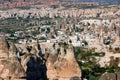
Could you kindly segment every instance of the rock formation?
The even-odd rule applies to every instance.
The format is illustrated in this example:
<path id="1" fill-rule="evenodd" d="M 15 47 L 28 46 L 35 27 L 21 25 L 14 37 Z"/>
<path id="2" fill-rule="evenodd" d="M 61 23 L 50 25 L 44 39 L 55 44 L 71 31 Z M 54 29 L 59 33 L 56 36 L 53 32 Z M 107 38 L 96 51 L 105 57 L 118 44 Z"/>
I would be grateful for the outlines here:
<path id="1" fill-rule="evenodd" d="M 46 64 L 45 60 L 43 60 L 35 55 L 33 54 L 26 54 L 24 57 L 23 61 L 22 59 L 22 64 L 26 72 L 27 76 L 27 80 L 47 80 L 46 70 L 47 72 Z"/>
<path id="2" fill-rule="evenodd" d="M 71 46 L 69 46 L 66 51 L 67 52 L 63 54 L 63 53 L 62 54 L 58 54 L 58 56 L 53 55 L 48 57 L 47 64 L 47 70 L 48 68 L 47 74 L 49 79 L 52 80 L 56 79 L 61 80 L 70 80 L 70 78 L 77 76 L 80 80 L 81 75 L 81 71 L 75 59 L 73 50 Z M 62 51 L 60 52 L 63 52 L 63 50 L 65 48 L 61 48 Z"/>
<path id="3" fill-rule="evenodd" d="M 8 58 L 9 54 L 8 53 L 9 46 L 5 39 L 6 38 L 0 37 L 0 58 Z"/>
<path id="4" fill-rule="evenodd" d="M 18 51 L 16 47 L 12 42 L 9 49 L 9 58 L 12 57 L 17 57 L 17 53 Z"/>
<path id="5" fill-rule="evenodd" d="M 0 8 L 8 8 L 19 7 L 30 6 L 35 4 L 39 4 L 40 3 L 49 5 L 50 4 L 54 3 L 55 0 L 44 0 L 46 1 L 42 0 L 0 0 Z"/>
<path id="6" fill-rule="evenodd" d="M 45 49 L 45 53 L 43 55 L 41 47 L 39 43 L 35 44 L 36 45 L 27 44 L 26 47 L 20 47 L 21 50 L 19 50 L 13 43 L 9 43 L 4 39 L 6 38 L 1 37 L 0 40 L 0 79 L 18 80 L 24 80 L 22 79 L 29 80 L 48 80 L 46 79 L 52 80 L 56 79 L 61 80 L 72 80 L 74 77 L 80 79 L 81 75 L 81 71 L 75 59 L 73 50 L 72 46 L 66 46 L 68 47 L 61 46 L 61 50 L 60 53 L 57 53 L 56 50 L 52 51 L 48 50 L 50 49 Z M 17 55 L 21 53 L 23 55 L 19 55 L 19 56 Z M 25 50 L 22 49 L 24 48 Z M 52 47 L 51 49 L 53 49 Z"/>
<path id="7" fill-rule="evenodd" d="M 99 80 L 119 80 L 120 78 L 120 73 L 118 72 L 114 73 L 105 73 L 101 76 Z"/>
<path id="8" fill-rule="evenodd" d="M 41 54 L 41 49 L 39 44 L 35 45 L 29 45 L 31 44 L 27 45 L 29 44 L 26 45 L 28 46 L 24 47 L 28 49 L 25 49 L 29 51 L 26 51 L 24 55 L 21 56 L 21 63 L 25 71 L 27 76 L 27 80 L 47 80 L 47 73 L 46 75 L 47 70 L 46 65 L 46 61 L 42 55 L 41 56 L 42 52 Z"/>
<path id="9" fill-rule="evenodd" d="M 0 73 L 0 78 L 4 80 L 4 79 L 7 80 L 5 79 L 14 80 L 25 80 L 26 74 L 24 70 L 19 62 L 17 58 L 14 58 L 12 59 L 5 60 L 7 59 L 4 60 L 1 60 L 0 63 L 1 68 L 0 71 L 1 75 Z"/>
<path id="10" fill-rule="evenodd" d="M 5 39 L 4 37 L 0 37 L 0 79 L 5 80 L 25 80 L 26 74 L 24 70 L 17 57 L 16 51 L 14 47 L 16 46 L 10 45 L 9 47 L 9 44 Z"/>

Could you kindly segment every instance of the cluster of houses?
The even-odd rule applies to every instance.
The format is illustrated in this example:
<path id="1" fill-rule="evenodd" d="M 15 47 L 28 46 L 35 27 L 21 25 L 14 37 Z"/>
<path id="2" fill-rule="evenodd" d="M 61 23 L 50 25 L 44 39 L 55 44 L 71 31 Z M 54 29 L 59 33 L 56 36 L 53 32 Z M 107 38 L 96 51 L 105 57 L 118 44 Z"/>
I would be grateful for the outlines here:
<path id="1" fill-rule="evenodd" d="M 109 42 L 109 40 L 113 39 L 119 36 L 119 31 L 115 31 L 120 28 L 119 27 L 118 25 L 112 25 L 118 20 L 111 20 L 113 21 L 107 20 L 91 19 L 87 19 L 89 20 L 82 20 L 76 24 L 77 23 L 66 24 L 62 24 L 58 25 L 60 24 L 52 25 L 42 25 L 30 27 L 28 27 L 26 31 L 17 31 L 11 34 L 6 34 L 4 35 L 8 38 L 7 39 L 17 40 L 18 43 L 35 42 L 37 41 L 35 40 L 39 40 L 41 42 L 53 43 L 57 42 L 57 43 L 61 42 L 65 42 L 69 44 L 71 44 L 76 47 L 82 47 L 80 46 L 84 47 L 92 45 L 90 44 L 94 45 L 92 44 L 98 44 L 95 42 L 99 41 L 99 43 L 103 44 L 103 39 L 107 38 L 106 42 Z M 107 37 L 110 37 L 108 40 Z M 113 31 L 112 29 L 113 26 Z M 116 27 L 117 29 L 114 28 Z M 107 32 L 104 31 L 106 30 Z M 85 43 L 86 41 L 86 45 Z M 72 24 L 74 25 L 71 25 Z M 68 34 L 69 33 L 71 34 Z"/>

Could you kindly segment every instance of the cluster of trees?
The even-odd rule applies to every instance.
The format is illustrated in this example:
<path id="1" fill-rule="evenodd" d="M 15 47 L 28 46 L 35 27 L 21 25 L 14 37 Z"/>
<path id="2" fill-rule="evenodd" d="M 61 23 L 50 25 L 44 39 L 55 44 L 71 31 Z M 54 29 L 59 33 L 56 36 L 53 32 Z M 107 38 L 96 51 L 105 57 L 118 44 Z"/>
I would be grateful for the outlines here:
<path id="1" fill-rule="evenodd" d="M 46 17 L 37 18 L 33 17 L 30 17 L 30 14 L 29 16 L 25 18 L 20 17 L 16 18 L 15 16 L 17 15 L 13 14 L 15 15 L 10 15 L 14 17 L 4 19 L 0 19 L 0 28 L 1 26 L 0 31 L 7 33 L 13 33 L 15 31 L 19 31 L 20 30 L 25 31 L 27 27 L 31 27 L 41 25 L 39 24 L 51 25 L 55 24 L 50 18 L 46 16 Z M 48 30 L 47 28 L 48 32 L 50 32 L 49 28 Z"/>
<path id="2" fill-rule="evenodd" d="M 114 57 L 111 57 L 110 60 L 110 65 L 108 66 L 106 65 L 105 67 L 101 67 L 100 64 L 99 64 L 97 59 L 95 58 L 98 57 L 104 57 L 105 55 L 105 53 L 103 52 L 93 52 L 90 50 L 84 50 L 79 48 L 75 48 L 74 50 L 76 59 L 78 63 L 82 70 L 82 78 L 87 78 L 89 80 L 99 80 L 99 79 L 102 75 L 102 74 L 106 72 L 110 73 L 119 72 L 120 71 L 120 67 L 118 66 L 119 62 L 119 58 L 115 58 L 114 60 Z"/>

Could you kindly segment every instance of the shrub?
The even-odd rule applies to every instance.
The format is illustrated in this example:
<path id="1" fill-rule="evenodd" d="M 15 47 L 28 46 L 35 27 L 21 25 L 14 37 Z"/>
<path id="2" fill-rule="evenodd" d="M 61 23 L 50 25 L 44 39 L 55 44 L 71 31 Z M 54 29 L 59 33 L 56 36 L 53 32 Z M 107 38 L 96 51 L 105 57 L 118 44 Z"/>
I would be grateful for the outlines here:
<path id="1" fill-rule="evenodd" d="M 88 42 L 84 40 L 84 41 L 81 42 L 84 43 L 86 45 L 88 45 Z"/>
<path id="2" fill-rule="evenodd" d="M 119 47 L 117 47 L 116 46 L 115 51 L 119 51 Z"/>
<path id="3" fill-rule="evenodd" d="M 46 40 L 46 37 L 40 37 L 39 40 Z"/>

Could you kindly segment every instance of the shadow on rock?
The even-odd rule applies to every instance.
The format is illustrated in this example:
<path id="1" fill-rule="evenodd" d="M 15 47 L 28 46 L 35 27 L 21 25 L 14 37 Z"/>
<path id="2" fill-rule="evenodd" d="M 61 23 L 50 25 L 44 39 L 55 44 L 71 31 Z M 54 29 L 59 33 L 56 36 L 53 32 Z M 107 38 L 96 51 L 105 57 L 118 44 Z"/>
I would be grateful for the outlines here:
<path id="1" fill-rule="evenodd" d="M 27 80 L 47 80 L 47 72 L 46 74 L 47 70 L 46 65 L 46 61 L 44 60 L 39 59 L 41 58 L 31 56 L 28 62 L 27 63 L 27 68 L 26 72 L 27 76 Z"/>

